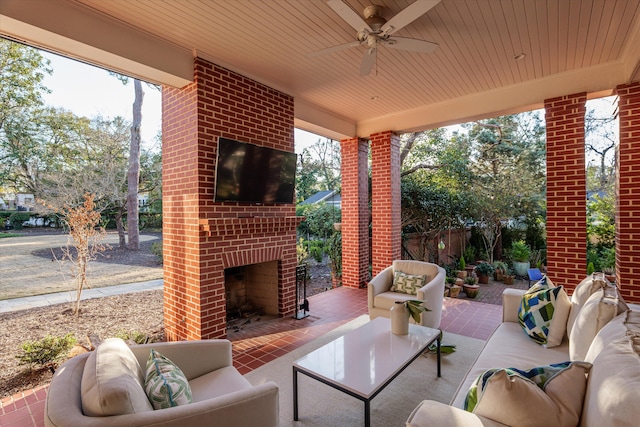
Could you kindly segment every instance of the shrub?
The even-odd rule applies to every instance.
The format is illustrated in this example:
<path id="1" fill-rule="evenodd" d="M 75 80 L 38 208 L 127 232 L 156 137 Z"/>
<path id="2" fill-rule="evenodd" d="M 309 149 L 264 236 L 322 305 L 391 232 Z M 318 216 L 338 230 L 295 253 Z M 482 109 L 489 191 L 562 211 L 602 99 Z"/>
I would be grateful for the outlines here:
<path id="1" fill-rule="evenodd" d="M 137 344 L 143 344 L 157 342 L 156 338 L 147 334 L 143 332 L 137 331 L 128 331 L 122 330 L 117 333 L 115 337 L 126 341 L 129 340 L 134 342 Z"/>
<path id="2" fill-rule="evenodd" d="M 158 259 L 161 264 L 163 263 L 163 246 L 162 241 L 158 242 L 154 242 L 150 247 L 150 249 L 151 253 L 155 255 Z"/>
<path id="3" fill-rule="evenodd" d="M 27 212 L 17 211 L 15 212 L 14 212 L 9 216 L 9 220 L 14 229 L 19 230 L 23 228 L 23 225 L 22 225 L 25 221 L 29 221 L 31 214 Z"/>
<path id="4" fill-rule="evenodd" d="M 299 239 L 296 245 L 297 265 L 301 265 L 305 262 L 309 255 L 307 249 L 307 247 L 305 243 L 303 238 L 299 238 Z"/>
<path id="5" fill-rule="evenodd" d="M 309 243 L 309 250 L 310 254 L 314 259 L 317 262 L 322 262 L 324 251 L 325 251 L 324 244 L 321 240 L 310 240 Z"/>
<path id="6" fill-rule="evenodd" d="M 36 366 L 47 367 L 51 367 L 56 365 L 60 362 L 64 360 L 71 348 L 76 343 L 76 339 L 74 335 L 70 333 L 62 337 L 48 335 L 43 339 L 36 341 L 30 341 L 26 342 L 21 345 L 23 353 L 17 356 L 20 365 L 28 365 L 31 370 Z"/>
<path id="7" fill-rule="evenodd" d="M 514 260 L 518 262 L 528 262 L 530 258 L 531 254 L 531 249 L 523 240 L 519 240 L 512 243 L 511 250 L 511 255 Z"/>

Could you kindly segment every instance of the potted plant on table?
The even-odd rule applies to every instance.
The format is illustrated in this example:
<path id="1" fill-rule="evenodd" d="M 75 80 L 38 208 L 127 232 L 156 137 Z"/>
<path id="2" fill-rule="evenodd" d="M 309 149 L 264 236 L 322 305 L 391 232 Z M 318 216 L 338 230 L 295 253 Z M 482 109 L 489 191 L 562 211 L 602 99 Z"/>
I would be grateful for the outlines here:
<path id="1" fill-rule="evenodd" d="M 448 296 L 452 298 L 457 298 L 459 294 L 462 287 L 458 283 L 458 281 L 462 279 L 460 279 L 452 276 L 447 276 L 445 280 L 446 280 L 448 291 Z"/>
<path id="2" fill-rule="evenodd" d="M 487 262 L 481 262 L 476 265 L 475 270 L 479 278 L 479 283 L 484 284 L 488 284 L 489 278 L 494 272 L 494 268 L 493 265 Z"/>
<path id="3" fill-rule="evenodd" d="M 467 277 L 467 271 L 465 270 L 466 266 L 466 262 L 464 256 L 463 254 L 458 261 L 458 266 L 457 277 L 463 279 Z"/>
<path id="4" fill-rule="evenodd" d="M 398 335 L 408 335 L 409 316 L 413 319 L 416 324 L 420 324 L 422 311 L 431 311 L 422 304 L 425 302 L 418 300 L 408 300 L 404 301 L 396 301 L 390 310 L 391 330 L 392 333 Z"/>

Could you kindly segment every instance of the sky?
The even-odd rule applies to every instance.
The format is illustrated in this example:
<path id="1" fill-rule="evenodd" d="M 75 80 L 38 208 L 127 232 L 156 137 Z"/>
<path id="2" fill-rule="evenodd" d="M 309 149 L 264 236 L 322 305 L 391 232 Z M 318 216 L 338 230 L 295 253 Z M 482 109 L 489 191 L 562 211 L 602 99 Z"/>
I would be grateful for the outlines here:
<path id="1" fill-rule="evenodd" d="M 51 90 L 51 94 L 44 94 L 43 98 L 47 105 L 66 109 L 79 116 L 91 118 L 98 116 L 111 119 L 118 116 L 124 117 L 130 121 L 132 120 L 132 106 L 134 99 L 134 90 L 132 81 L 125 85 L 105 70 L 70 59 L 47 52 L 42 52 L 43 56 L 51 61 L 50 66 L 54 72 L 50 75 L 46 75 L 43 84 Z M 141 133 L 144 147 L 149 148 L 153 146 L 156 141 L 156 137 L 161 130 L 161 92 L 151 86 L 143 85 L 144 95 L 142 111 L 142 124 Z M 314 143 L 322 137 L 296 128 L 295 135 L 296 153 L 300 153 L 302 149 Z"/>

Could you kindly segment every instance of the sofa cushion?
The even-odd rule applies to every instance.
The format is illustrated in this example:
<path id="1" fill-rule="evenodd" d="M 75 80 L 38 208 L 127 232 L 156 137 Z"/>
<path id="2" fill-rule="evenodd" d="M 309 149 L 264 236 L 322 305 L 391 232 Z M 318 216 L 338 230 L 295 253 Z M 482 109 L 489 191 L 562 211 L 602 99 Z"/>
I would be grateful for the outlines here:
<path id="1" fill-rule="evenodd" d="M 191 389 L 188 381 L 182 370 L 166 357 L 153 349 L 151 349 L 146 368 L 145 391 L 154 409 L 163 409 L 192 403 L 192 398 Z"/>
<path id="2" fill-rule="evenodd" d="M 427 281 L 427 275 L 421 274 L 407 274 L 400 271 L 395 271 L 394 274 L 393 283 L 391 287 L 391 291 L 413 295 L 416 295 L 418 290 L 424 286 Z"/>
<path id="3" fill-rule="evenodd" d="M 416 299 L 415 295 L 401 293 L 397 292 L 393 292 L 389 291 L 378 294 L 374 297 L 374 307 L 389 310 L 392 308 L 396 301 L 407 301 Z"/>
<path id="4" fill-rule="evenodd" d="M 204 401 L 210 399 L 230 394 L 239 391 L 252 388 L 251 383 L 232 366 L 227 366 L 213 371 L 191 380 L 190 385 L 194 402 Z"/>
<path id="5" fill-rule="evenodd" d="M 81 389 L 81 396 L 83 413 L 88 416 L 104 416 L 119 415 L 152 411 L 153 409 L 144 391 L 144 374 L 136 358 L 128 346 L 121 338 L 111 338 L 103 341 L 98 347 L 87 359 L 82 376 Z"/>
<path id="6" fill-rule="evenodd" d="M 525 426 L 553 425 L 558 426 L 576 426 L 580 418 L 586 386 L 586 374 L 592 365 L 582 362 L 566 362 L 547 366 L 537 367 L 527 371 L 518 370 L 514 368 L 494 369 L 489 370 L 479 377 L 467 396 L 466 409 L 476 414 L 508 425 Z"/>
<path id="7" fill-rule="evenodd" d="M 602 273 L 593 273 L 589 275 L 578 284 L 571 295 L 571 309 L 567 324 L 567 336 L 570 336 L 575 320 L 578 316 L 580 311 L 589 298 L 593 293 L 606 286 L 607 286 L 608 282 Z"/>
<path id="8" fill-rule="evenodd" d="M 617 288 L 610 286 L 601 287 L 593 292 L 580 309 L 578 315 L 575 319 L 569 338 L 570 360 L 585 360 L 588 351 L 594 338 L 602 328 L 624 310 L 626 306 L 619 297 Z"/>
<path id="9" fill-rule="evenodd" d="M 554 347 L 560 345 L 565 334 L 567 321 L 571 305 L 568 297 L 562 286 L 554 286 L 550 280 L 545 277 L 533 286 L 523 295 L 518 312 L 518 320 L 526 334 L 536 342 L 547 347 Z"/>
<path id="10" fill-rule="evenodd" d="M 640 313 L 635 311 L 629 311 L 622 314 L 604 327 L 600 332 L 592 345 L 596 344 L 600 335 L 608 335 L 602 338 L 607 342 L 595 356 L 592 369 L 589 375 L 587 390 L 584 403 L 581 426 L 588 427 L 614 426 L 619 427 L 629 427 L 638 425 L 638 402 L 640 402 Z"/>

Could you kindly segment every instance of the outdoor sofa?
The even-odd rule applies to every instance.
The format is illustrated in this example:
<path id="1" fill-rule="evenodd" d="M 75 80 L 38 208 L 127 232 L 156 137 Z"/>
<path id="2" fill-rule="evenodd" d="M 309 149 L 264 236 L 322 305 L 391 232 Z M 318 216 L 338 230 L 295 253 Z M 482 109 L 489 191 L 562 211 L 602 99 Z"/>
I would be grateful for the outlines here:
<path id="1" fill-rule="evenodd" d="M 449 405 L 433 401 L 422 401 L 405 422 L 410 427 L 427 426 L 565 426 L 602 427 L 607 426 L 626 427 L 637 426 L 640 421 L 640 307 L 625 304 L 620 298 L 617 289 L 596 276 L 588 276 L 576 289 L 570 298 L 560 293 L 548 332 L 549 339 L 546 345 L 540 345 L 525 333 L 518 321 L 518 312 L 525 290 L 506 289 L 503 294 L 503 322 L 492 335 L 462 382 Z M 523 370 L 572 360 L 571 367 L 542 379 L 543 387 L 530 380 L 501 369 L 488 370 L 492 368 L 516 368 Z M 483 385 L 476 389 L 477 402 L 472 412 L 462 409 L 473 382 Z M 481 374 L 484 379 L 476 382 Z"/>
<path id="2" fill-rule="evenodd" d="M 424 301 L 423 306 L 430 310 L 421 313 L 421 325 L 438 329 L 441 322 L 446 273 L 444 269 L 435 264 L 426 262 L 410 260 L 394 260 L 392 265 L 386 268 L 376 275 L 368 284 L 368 310 L 371 320 L 380 316 L 390 318 L 390 310 L 396 301 L 417 300 Z M 397 279 L 396 271 L 411 276 L 425 276 L 423 283 L 418 286 L 414 293 L 407 293 L 393 288 Z M 413 319 L 409 320 L 414 323 Z"/>
<path id="3" fill-rule="evenodd" d="M 74 357 L 63 364 L 56 370 L 47 395 L 45 411 L 45 427 L 68 427 L 91 426 L 99 427 L 150 426 L 214 426 L 237 427 L 253 425 L 258 426 L 278 426 L 279 418 L 278 387 L 272 382 L 252 386 L 232 365 L 231 343 L 227 340 L 214 340 L 171 342 L 129 346 L 119 339 L 107 339 L 95 351 Z M 193 402 L 164 409 L 154 409 L 143 388 L 146 365 L 152 348 L 179 367 L 189 383 Z"/>

